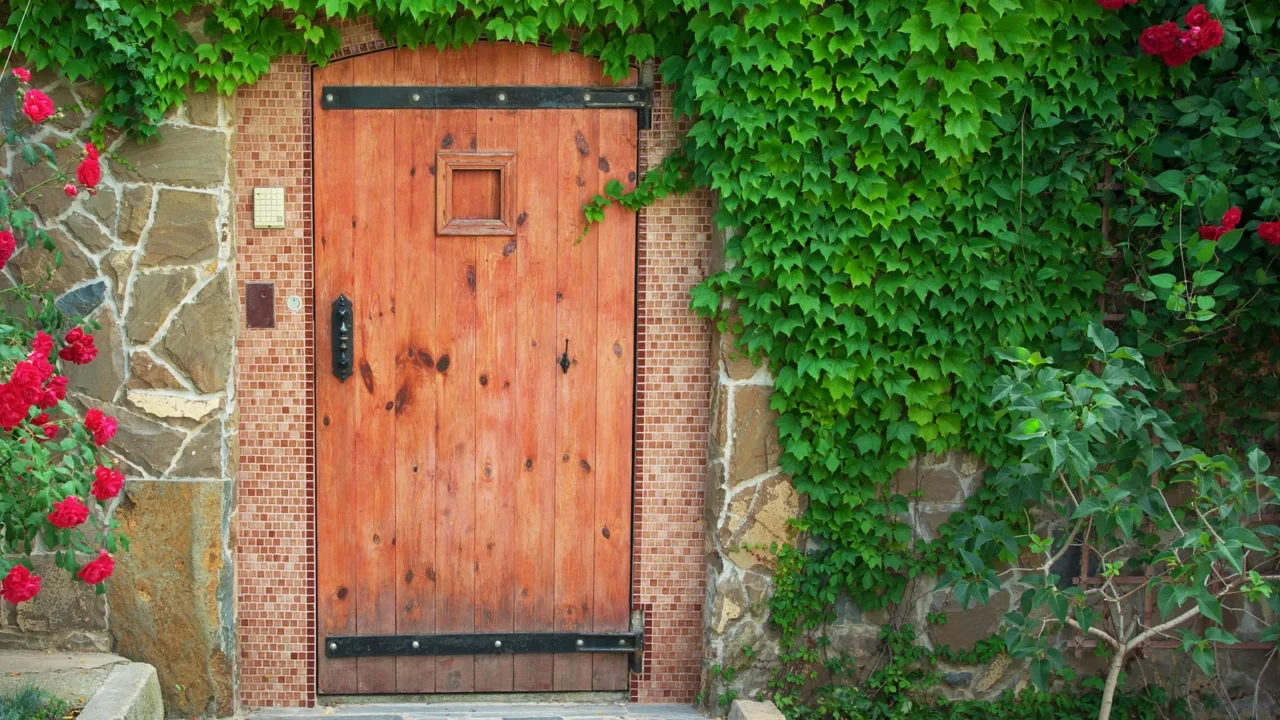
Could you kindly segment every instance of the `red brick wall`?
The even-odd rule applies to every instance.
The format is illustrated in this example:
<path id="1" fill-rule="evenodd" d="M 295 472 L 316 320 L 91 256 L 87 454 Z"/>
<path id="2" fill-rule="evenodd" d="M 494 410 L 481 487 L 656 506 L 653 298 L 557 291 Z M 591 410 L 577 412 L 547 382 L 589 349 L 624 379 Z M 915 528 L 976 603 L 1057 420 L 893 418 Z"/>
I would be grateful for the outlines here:
<path id="1" fill-rule="evenodd" d="M 276 328 L 240 330 L 237 361 L 241 459 L 237 490 L 238 525 L 236 547 L 239 702 L 244 709 L 274 706 L 307 706 L 315 703 L 315 575 L 313 385 L 310 68 L 301 57 L 275 60 L 267 77 L 237 93 L 237 137 L 234 160 L 237 189 L 237 277 L 241 294 L 246 282 L 264 281 L 276 283 Z M 689 289 L 702 278 L 710 262 L 710 196 L 704 191 L 662 201 L 639 214 L 638 344 L 633 604 L 645 612 L 648 649 L 642 674 L 633 676 L 631 698 L 638 702 L 691 703 L 700 681 L 704 586 L 703 490 L 711 383 L 710 327 L 688 311 Z M 672 119 L 668 94 L 659 91 L 652 130 L 640 132 L 641 167 L 653 167 L 673 148 L 682 130 Z M 283 231 L 252 229 L 252 187 L 285 186 L 287 226 Z M 370 23 L 346 27 L 344 55 L 378 49 L 383 43 Z M 284 303 L 295 294 L 303 300 L 302 311 L 290 312 Z"/>

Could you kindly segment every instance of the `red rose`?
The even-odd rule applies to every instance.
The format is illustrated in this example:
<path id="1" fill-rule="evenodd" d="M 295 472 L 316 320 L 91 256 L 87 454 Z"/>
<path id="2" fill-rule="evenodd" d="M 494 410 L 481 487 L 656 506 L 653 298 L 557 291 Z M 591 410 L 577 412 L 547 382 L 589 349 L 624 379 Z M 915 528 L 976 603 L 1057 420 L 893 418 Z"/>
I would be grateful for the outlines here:
<path id="1" fill-rule="evenodd" d="M 1200 27 L 1204 25 L 1213 18 L 1202 3 L 1195 6 L 1185 15 L 1184 20 L 1189 27 Z"/>
<path id="2" fill-rule="evenodd" d="M 1211 225 L 1207 225 L 1199 227 L 1199 234 L 1202 239 L 1212 241 L 1218 241 L 1224 233 L 1224 229 L 1220 227 Z"/>
<path id="3" fill-rule="evenodd" d="M 59 528 L 70 528 L 80 525 L 88 518 L 89 510 L 77 496 L 73 495 L 54 505 L 54 509 L 48 515 L 49 522 Z"/>
<path id="4" fill-rule="evenodd" d="M 12 74 L 23 83 L 29 83 L 31 78 L 31 72 L 24 68 L 19 67 L 12 70 Z"/>
<path id="5" fill-rule="evenodd" d="M 1224 213 L 1221 224 L 1225 231 L 1230 231 L 1236 229 L 1242 217 L 1242 212 L 1239 207 L 1233 207 Z"/>
<path id="6" fill-rule="evenodd" d="M 43 122 L 53 115 L 55 109 L 52 100 L 45 94 L 39 90 L 31 89 L 24 94 L 23 107 L 23 112 L 32 123 L 38 124 Z"/>
<path id="7" fill-rule="evenodd" d="M 101 502 L 105 502 L 117 496 L 123 487 L 124 477 L 122 473 L 114 469 L 98 466 L 95 471 L 96 478 L 92 485 L 91 491 L 95 498 Z"/>
<path id="8" fill-rule="evenodd" d="M 1216 20 L 1209 20 L 1202 26 L 1196 29 L 1195 43 L 1194 46 L 1197 53 L 1202 53 L 1219 46 L 1222 42 L 1224 37 L 1224 31 L 1222 25 Z"/>
<path id="9" fill-rule="evenodd" d="M 97 352 L 92 335 L 85 333 L 79 328 L 73 328 L 65 337 L 66 344 L 59 352 L 59 357 L 70 362 L 83 365 L 92 361 L 96 356 Z"/>
<path id="10" fill-rule="evenodd" d="M 12 233 L 8 230 L 0 230 L 0 270 L 5 266 L 16 250 L 16 242 Z"/>
<path id="11" fill-rule="evenodd" d="M 98 152 L 92 143 L 86 143 L 86 156 L 79 165 L 77 171 L 77 179 L 83 187 L 92 188 L 98 184 L 101 178 L 101 171 Z"/>
<path id="12" fill-rule="evenodd" d="M 1179 44 L 1174 48 L 1161 54 L 1161 58 L 1168 67 L 1177 67 L 1185 64 L 1196 55 L 1196 51 L 1192 48 Z"/>
<path id="13" fill-rule="evenodd" d="M 78 193 L 76 186 L 72 183 L 67 183 L 64 187 L 64 193 L 69 197 L 73 197 Z"/>
<path id="14" fill-rule="evenodd" d="M 104 415 L 100 409 L 92 408 L 85 414 L 84 427 L 92 434 L 94 442 L 100 446 L 105 445 L 114 435 L 117 429 L 117 422 L 114 418 Z"/>
<path id="15" fill-rule="evenodd" d="M 42 358 L 47 360 L 54 347 L 54 341 L 51 335 L 42 331 L 37 331 L 34 339 L 32 352 L 29 356 L 30 360 Z"/>
<path id="16" fill-rule="evenodd" d="M 14 565 L 0 584 L 0 596 L 9 603 L 16 604 L 33 599 L 40 592 L 41 582 L 41 576 L 33 575 L 24 565 Z"/>
<path id="17" fill-rule="evenodd" d="M 1149 27 L 1142 32 L 1139 41 L 1141 47 L 1144 52 L 1153 55 L 1161 55 L 1174 49 L 1182 33 L 1174 22 L 1167 22 L 1159 25 Z"/>
<path id="18" fill-rule="evenodd" d="M 1266 244 L 1273 246 L 1280 246 L 1280 221 L 1275 221 L 1271 222 L 1265 222 L 1260 225 L 1258 229 L 1259 236 L 1263 239 Z"/>
<path id="19" fill-rule="evenodd" d="M 103 582 L 112 575 L 114 568 L 114 561 L 106 549 L 101 549 L 97 558 L 85 564 L 76 575 L 87 584 L 93 585 Z"/>

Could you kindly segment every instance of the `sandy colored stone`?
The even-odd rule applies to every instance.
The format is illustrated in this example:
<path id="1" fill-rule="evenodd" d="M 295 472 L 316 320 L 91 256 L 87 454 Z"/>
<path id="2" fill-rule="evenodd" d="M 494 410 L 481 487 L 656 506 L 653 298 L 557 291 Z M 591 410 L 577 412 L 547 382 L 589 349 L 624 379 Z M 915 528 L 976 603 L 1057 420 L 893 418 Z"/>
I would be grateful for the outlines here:
<path id="1" fill-rule="evenodd" d="M 771 550 L 772 546 L 793 543 L 799 533 L 790 521 L 801 516 L 804 506 L 800 494 L 796 492 L 789 476 L 778 474 L 741 491 L 730 500 L 728 511 L 720 531 L 721 545 L 727 552 L 729 559 L 745 571 L 759 567 L 768 569 L 776 566 L 776 558 Z"/>
<path id="2" fill-rule="evenodd" d="M 146 414 L 163 419 L 202 420 L 221 407 L 222 401 L 220 397 L 206 398 L 194 398 L 141 390 L 129 390 L 126 396 L 129 403 Z"/>
<path id="3" fill-rule="evenodd" d="M 23 245 L 21 250 L 9 261 L 8 266 L 22 284 L 39 284 L 39 289 L 59 294 L 97 274 L 89 259 L 62 229 L 54 227 L 47 231 L 55 246 L 55 251 L 48 251 L 38 245 L 34 247 Z M 62 265 L 55 267 L 55 252 L 60 249 L 63 254 Z M 49 279 L 45 279 L 50 270 Z"/>
<path id="4" fill-rule="evenodd" d="M 723 634 L 730 623 L 742 617 L 745 603 L 745 593 L 740 584 L 735 580 L 722 580 L 716 584 L 716 596 L 713 604 L 711 626 L 712 633 Z"/>
<path id="5" fill-rule="evenodd" d="M 100 400 L 113 401 L 124 379 L 125 360 L 121 335 L 115 316 L 108 308 L 101 308 L 90 317 L 101 326 L 94 334 L 98 354 L 92 362 L 84 365 L 64 364 L 64 371 L 69 381 L 67 389 Z"/>
<path id="6" fill-rule="evenodd" d="M 162 356 L 190 378 L 201 393 L 216 393 L 225 389 L 232 364 L 238 318 L 237 307 L 233 298 L 228 271 L 224 270 L 218 277 L 203 288 L 193 300 L 179 309 L 160 343 L 159 350 Z"/>
<path id="7" fill-rule="evenodd" d="M 223 645 L 232 629 L 223 625 L 233 593 L 231 568 L 224 554 L 223 524 L 231 501 L 231 485 L 223 482 L 134 482 L 128 483 L 117 515 L 123 532 L 132 539 L 131 552 L 119 556 L 116 573 L 108 587 L 112 631 L 118 652 L 132 659 L 153 664 L 159 671 L 166 712 L 170 717 L 187 716 L 223 717 L 232 714 L 232 677 L 229 647 Z"/>
<path id="8" fill-rule="evenodd" d="M 140 239 L 150 219 L 151 212 L 153 189 L 148 186 L 137 186 L 125 188 L 121 201 L 120 219 L 117 235 L 120 241 L 127 245 L 136 245 Z"/>
<path id="9" fill-rule="evenodd" d="M 188 268 L 172 272 L 158 273 L 140 273 L 134 278 L 126 320 L 126 335 L 135 344 L 148 344 L 157 331 L 197 281 L 196 271 Z"/>
<path id="10" fill-rule="evenodd" d="M 728 442 L 728 421 L 730 388 L 725 385 L 717 385 L 713 395 L 713 402 L 711 410 L 711 446 L 708 453 L 712 459 L 721 459 Z"/>
<path id="11" fill-rule="evenodd" d="M 106 610 L 104 598 L 64 569 L 56 567 L 53 555 L 37 555 L 32 557 L 36 575 L 41 576 L 41 592 L 32 600 L 13 606 L 17 627 L 24 632 L 48 633 L 64 630 L 104 631 L 107 627 Z"/>
<path id="12" fill-rule="evenodd" d="M 152 477 L 163 477 L 186 437 L 186 433 L 168 426 L 131 409 L 110 403 L 97 400 L 79 403 L 87 407 L 97 407 L 117 420 L 118 428 L 115 437 L 104 448 L 113 455 L 135 466 Z"/>
<path id="13" fill-rule="evenodd" d="M 108 253 L 100 262 L 102 273 L 112 281 L 112 293 L 115 298 L 117 307 L 123 308 L 126 294 L 128 280 L 133 268 L 134 252 L 122 250 Z"/>
<path id="14" fill-rule="evenodd" d="M 213 127 L 217 127 L 219 123 L 218 111 L 219 97 L 216 92 L 195 93 L 188 90 L 186 103 L 188 119 L 192 124 Z"/>
<path id="15" fill-rule="evenodd" d="M 69 234 L 75 238 L 86 248 L 95 254 L 107 249 L 112 244 L 112 238 L 104 232 L 97 222 L 87 215 L 76 210 L 63 220 L 63 225 Z"/>
<path id="16" fill-rule="evenodd" d="M 157 362 L 145 351 L 136 351 L 129 356 L 129 378 L 127 386 L 130 390 L 152 390 L 183 389 L 180 381 L 166 368 Z"/>
<path id="17" fill-rule="evenodd" d="M 218 208 L 217 197 L 209 194 L 163 189 L 158 194 L 153 221 L 147 235 L 141 263 L 145 266 L 152 266 L 199 263 L 216 258 L 219 240 L 217 230 Z"/>
<path id="18" fill-rule="evenodd" d="M 772 388 L 765 386 L 740 386 L 733 389 L 733 411 L 730 430 L 732 441 L 728 469 L 728 482 L 730 487 L 734 487 L 777 467 L 780 450 L 777 427 L 778 414 L 769 407 Z"/>
<path id="19" fill-rule="evenodd" d="M 722 333 L 720 337 L 720 358 L 726 373 L 731 380 L 743 380 L 753 377 L 759 369 L 759 365 L 735 347 L 736 337 L 729 333 Z"/>
<path id="20" fill-rule="evenodd" d="M 142 141 L 126 140 L 116 151 L 131 167 L 112 161 L 111 168 L 115 176 L 129 182 L 150 182 L 189 187 L 210 187 L 222 184 L 225 179 L 228 159 L 226 136 L 220 132 L 198 128 L 165 126 L 162 130 L 160 138 Z"/>

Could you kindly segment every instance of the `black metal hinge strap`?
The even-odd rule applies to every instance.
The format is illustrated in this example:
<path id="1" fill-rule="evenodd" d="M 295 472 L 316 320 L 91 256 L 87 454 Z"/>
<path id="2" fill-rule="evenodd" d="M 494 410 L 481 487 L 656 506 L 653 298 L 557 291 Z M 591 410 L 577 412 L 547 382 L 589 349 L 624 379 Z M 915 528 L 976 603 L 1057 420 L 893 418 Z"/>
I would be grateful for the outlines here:
<path id="1" fill-rule="evenodd" d="M 404 109 L 567 109 L 618 108 L 644 109 L 651 107 L 652 95 L 651 88 L 641 86 L 629 87 L 605 86 L 600 87 L 476 86 L 325 86 L 322 91 L 322 110 Z"/>
<path id="2" fill-rule="evenodd" d="M 329 658 L 426 655 L 430 656 L 494 654 L 605 653 L 625 653 L 637 655 L 643 651 L 643 633 L 635 632 L 613 633 L 554 633 L 433 634 L 419 635 L 352 636 L 329 636 L 324 639 L 325 656 Z"/>

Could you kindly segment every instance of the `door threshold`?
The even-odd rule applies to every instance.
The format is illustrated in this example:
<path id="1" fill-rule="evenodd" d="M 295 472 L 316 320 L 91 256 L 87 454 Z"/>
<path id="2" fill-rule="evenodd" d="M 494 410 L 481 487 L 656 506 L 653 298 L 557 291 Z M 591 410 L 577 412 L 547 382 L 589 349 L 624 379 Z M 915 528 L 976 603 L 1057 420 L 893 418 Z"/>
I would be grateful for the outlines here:
<path id="1" fill-rule="evenodd" d="M 463 693 L 401 694 L 375 695 L 318 695 L 317 704 L 322 706 L 365 705 L 395 705 L 422 704 L 435 705 L 446 704 L 469 705 L 483 704 L 524 705 L 552 704 L 572 706 L 577 705 L 625 705 L 628 700 L 628 691 L 568 691 L 564 692 L 519 692 Z"/>

